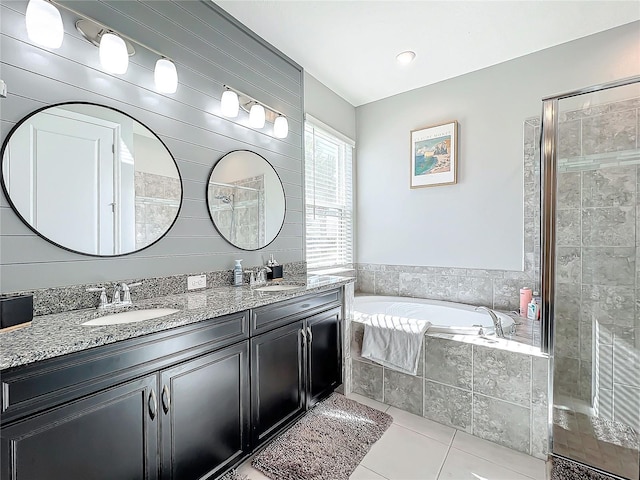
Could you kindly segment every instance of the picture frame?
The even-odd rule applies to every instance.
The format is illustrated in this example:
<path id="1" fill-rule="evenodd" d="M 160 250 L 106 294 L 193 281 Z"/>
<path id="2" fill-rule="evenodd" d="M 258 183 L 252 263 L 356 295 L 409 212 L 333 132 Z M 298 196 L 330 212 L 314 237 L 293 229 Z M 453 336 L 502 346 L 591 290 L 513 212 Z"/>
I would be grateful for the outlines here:
<path id="1" fill-rule="evenodd" d="M 410 189 L 457 184 L 457 129 L 458 125 L 457 120 L 445 123 L 421 128 L 410 131 L 410 143 L 411 147 L 410 158 Z"/>

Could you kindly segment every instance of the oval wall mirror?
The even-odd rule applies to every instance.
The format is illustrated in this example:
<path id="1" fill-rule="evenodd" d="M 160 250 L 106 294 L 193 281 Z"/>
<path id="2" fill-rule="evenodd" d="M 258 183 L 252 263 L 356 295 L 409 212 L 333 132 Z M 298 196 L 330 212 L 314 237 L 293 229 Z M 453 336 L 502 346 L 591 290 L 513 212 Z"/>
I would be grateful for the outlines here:
<path id="1" fill-rule="evenodd" d="M 32 230 L 47 240 L 67 250 L 94 256 L 116 256 L 138 251 L 153 244 L 166 234 L 178 216 L 182 200 L 182 183 L 175 160 L 163 142 L 148 128 L 130 116 L 112 108 L 94 104 L 73 102 L 50 106 L 36 111 L 24 118 L 11 130 L 2 147 L 2 187 L 13 209 Z"/>
<path id="2" fill-rule="evenodd" d="M 228 153 L 215 164 L 210 175 L 207 190 L 207 203 L 210 215 L 215 227 L 225 240 L 238 248 L 245 250 L 255 250 L 265 247 L 275 239 L 283 226 L 286 208 L 283 185 L 273 166 L 263 157 L 251 151 L 240 150 Z"/>

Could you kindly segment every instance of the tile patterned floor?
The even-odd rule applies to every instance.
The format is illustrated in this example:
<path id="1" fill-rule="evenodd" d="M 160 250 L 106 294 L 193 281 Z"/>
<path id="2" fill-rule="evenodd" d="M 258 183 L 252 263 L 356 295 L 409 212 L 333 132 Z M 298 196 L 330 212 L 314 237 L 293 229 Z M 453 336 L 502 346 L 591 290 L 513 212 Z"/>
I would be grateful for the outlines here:
<path id="1" fill-rule="evenodd" d="M 470 435 L 356 394 L 348 396 L 361 403 L 386 412 L 393 417 L 393 424 L 363 459 L 351 476 L 349 480 L 524 480 L 545 480 L 545 465 L 543 461 Z M 266 476 L 252 468 L 248 459 L 239 469 L 240 473 L 247 475 L 250 480 L 270 480 Z"/>

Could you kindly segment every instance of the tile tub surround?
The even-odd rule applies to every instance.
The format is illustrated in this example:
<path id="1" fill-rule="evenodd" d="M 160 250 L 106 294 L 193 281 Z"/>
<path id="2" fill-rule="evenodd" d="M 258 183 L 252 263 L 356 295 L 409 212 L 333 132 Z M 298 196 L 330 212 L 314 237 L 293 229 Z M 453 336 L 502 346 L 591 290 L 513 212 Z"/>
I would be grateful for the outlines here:
<path id="1" fill-rule="evenodd" d="M 125 279 L 93 283 L 7 293 L 2 293 L 1 295 L 31 294 L 34 298 L 34 316 L 38 316 L 96 307 L 99 301 L 99 293 L 87 292 L 87 288 L 106 286 L 109 299 L 112 295 L 111 289 L 116 285 L 123 282 L 129 284 L 141 282 L 141 286 L 131 288 L 131 297 L 134 302 L 141 300 L 167 295 L 173 295 L 187 293 L 187 277 L 194 275 L 207 275 L 207 288 L 211 288 L 227 286 L 233 284 L 233 270 L 222 270 L 224 271 L 200 272 L 162 277 Z M 283 282 L 306 281 L 307 270 L 305 262 L 293 262 L 284 264 Z M 259 266 L 244 266 L 245 276 L 245 283 L 248 283 L 249 270 L 254 270 Z"/>
<path id="2" fill-rule="evenodd" d="M 424 340 L 418 375 L 414 376 L 402 374 L 362 358 L 361 353 L 364 325 L 358 322 L 351 322 L 352 338 L 350 350 L 352 392 L 412 413 L 420 413 L 423 417 L 539 458 L 547 458 L 547 404 L 548 358 L 539 353 L 539 349 L 519 343 L 502 339 L 490 340 L 468 335 L 427 334 Z"/>
<path id="3" fill-rule="evenodd" d="M 101 312 L 94 308 L 34 317 L 31 325 L 21 329 L 0 334 L 0 370 L 27 364 L 62 355 L 145 335 L 276 302 L 312 293 L 328 290 L 352 283 L 354 279 L 346 277 L 309 275 L 299 289 L 276 292 L 261 292 L 251 289 L 247 286 L 241 287 L 224 286 L 188 293 L 160 296 L 140 301 L 134 304 L 134 309 L 157 308 L 174 308 L 181 311 L 164 317 L 130 324 L 91 327 L 80 325 L 86 321 L 115 311 Z M 124 307 L 115 312 L 124 311 L 131 308 Z"/>

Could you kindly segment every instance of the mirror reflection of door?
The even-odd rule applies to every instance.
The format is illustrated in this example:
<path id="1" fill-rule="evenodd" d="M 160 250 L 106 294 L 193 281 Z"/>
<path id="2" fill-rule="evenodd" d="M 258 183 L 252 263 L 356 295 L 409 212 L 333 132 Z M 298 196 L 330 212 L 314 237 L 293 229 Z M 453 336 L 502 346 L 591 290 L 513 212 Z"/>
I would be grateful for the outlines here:
<path id="1" fill-rule="evenodd" d="M 163 236 L 174 222 L 180 208 L 182 193 L 181 182 L 176 164 L 167 148 L 154 133 L 131 117 L 116 110 L 98 105 L 79 103 L 68 103 L 45 108 L 26 117 L 14 128 L 3 145 L 2 172 L 3 186 L 14 209 L 31 228 L 45 238 L 65 248 L 81 253 L 104 256 L 125 254 L 147 247 Z"/>
<path id="2" fill-rule="evenodd" d="M 70 248 L 85 251 L 95 251 L 101 254 L 114 254 L 114 170 L 115 140 L 118 136 L 119 125 L 107 121 L 99 122 L 95 118 L 56 108 L 34 117 L 29 129 L 21 129 L 12 139 L 8 153 L 9 161 L 5 163 L 7 183 L 12 200 L 21 212 L 27 213 L 29 222 L 45 236 L 56 239 Z M 29 161 L 17 161 L 16 156 L 27 154 Z M 18 169 L 31 170 L 27 176 L 19 174 Z"/>

